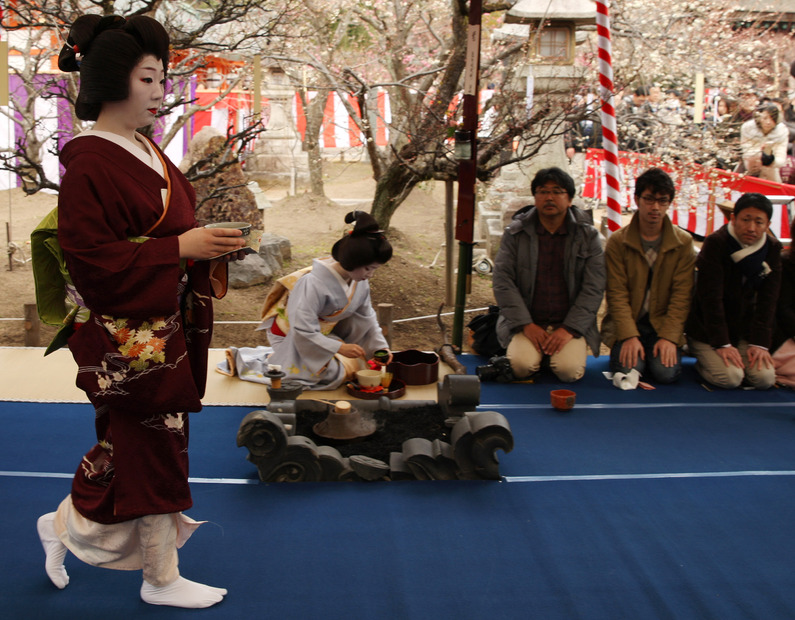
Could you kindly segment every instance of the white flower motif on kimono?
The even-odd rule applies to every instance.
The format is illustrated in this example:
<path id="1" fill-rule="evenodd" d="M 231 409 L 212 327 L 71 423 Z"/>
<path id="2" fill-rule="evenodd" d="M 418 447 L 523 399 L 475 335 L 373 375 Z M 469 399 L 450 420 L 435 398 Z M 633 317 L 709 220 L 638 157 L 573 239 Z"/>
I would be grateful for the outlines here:
<path id="1" fill-rule="evenodd" d="M 171 432 L 179 434 L 184 433 L 185 414 L 180 412 L 155 415 L 141 423 L 147 427 Z"/>
<path id="2" fill-rule="evenodd" d="M 184 424 L 183 415 L 181 412 L 176 414 L 167 414 L 164 419 L 165 426 L 169 429 L 182 431 Z"/>
<path id="3" fill-rule="evenodd" d="M 114 382 L 123 382 L 126 378 L 126 372 L 116 370 L 111 372 L 108 368 L 107 361 L 103 360 L 101 364 L 102 368 L 102 373 L 98 372 L 96 374 L 99 387 L 104 390 L 110 388 Z"/>

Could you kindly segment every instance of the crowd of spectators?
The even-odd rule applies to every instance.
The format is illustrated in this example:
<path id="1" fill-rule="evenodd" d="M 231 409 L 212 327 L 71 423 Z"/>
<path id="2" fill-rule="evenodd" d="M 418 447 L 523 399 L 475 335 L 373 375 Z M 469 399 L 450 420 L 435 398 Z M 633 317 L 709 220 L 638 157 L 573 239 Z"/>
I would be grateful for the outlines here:
<path id="1" fill-rule="evenodd" d="M 657 155 L 666 160 L 687 160 L 709 166 L 795 185 L 795 91 L 785 98 L 774 98 L 762 95 L 750 89 L 735 94 L 723 91 L 708 96 L 701 112 L 696 109 L 693 92 L 671 88 L 664 89 L 656 84 L 642 84 L 618 94 L 616 98 L 616 118 L 620 151 Z M 592 148 L 602 148 L 601 114 L 591 98 L 583 98 L 568 127 L 565 137 L 566 152 L 570 160 L 577 154 Z M 696 114 L 700 114 L 700 122 L 696 122 Z"/>

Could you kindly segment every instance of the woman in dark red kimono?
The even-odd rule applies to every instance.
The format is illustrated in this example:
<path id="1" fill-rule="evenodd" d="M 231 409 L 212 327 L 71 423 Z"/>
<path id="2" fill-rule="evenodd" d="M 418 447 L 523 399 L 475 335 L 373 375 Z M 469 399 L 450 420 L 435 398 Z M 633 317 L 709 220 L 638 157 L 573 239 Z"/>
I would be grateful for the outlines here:
<path id="1" fill-rule="evenodd" d="M 41 516 L 37 526 L 46 554 L 46 571 L 57 588 L 69 584 L 63 561 L 68 550 L 92 565 L 125 570 L 143 569 L 142 599 L 149 603 L 182 607 L 207 607 L 220 601 L 227 591 L 183 579 L 177 569 L 177 551 L 199 524 L 181 513 L 192 505 L 188 481 L 188 413 L 201 410 L 212 325 L 212 296 L 224 293 L 225 265 L 209 259 L 229 251 L 234 259 L 243 245 L 239 230 L 199 228 L 194 218 L 195 194 L 190 184 L 154 143 L 135 130 L 152 123 L 161 104 L 168 57 L 168 36 L 160 24 L 149 17 L 90 16 L 76 20 L 59 58 L 60 69 L 80 71 L 81 84 L 75 110 L 79 118 L 97 122 L 66 145 L 60 157 L 65 171 L 59 197 L 58 236 L 82 311 L 68 344 L 78 365 L 77 383 L 96 408 L 97 445 L 84 456 L 73 480 L 72 491 L 55 512 Z M 211 270 L 221 264 L 222 280 L 211 279 Z"/>

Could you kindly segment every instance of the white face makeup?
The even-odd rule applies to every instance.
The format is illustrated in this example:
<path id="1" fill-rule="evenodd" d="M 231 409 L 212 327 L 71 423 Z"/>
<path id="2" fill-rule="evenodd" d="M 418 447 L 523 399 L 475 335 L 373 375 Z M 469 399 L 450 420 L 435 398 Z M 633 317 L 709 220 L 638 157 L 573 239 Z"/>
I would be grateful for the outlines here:
<path id="1" fill-rule="evenodd" d="M 165 78 L 162 62 L 153 56 L 149 55 L 144 57 L 134 69 L 131 75 L 130 92 L 128 99 L 131 108 L 130 112 L 147 121 L 147 125 L 153 122 L 156 114 L 162 104 L 164 96 Z"/>
<path id="2" fill-rule="evenodd" d="M 162 62 L 152 55 L 145 55 L 133 69 L 130 76 L 129 93 L 127 98 L 121 101 L 104 102 L 101 114 L 103 125 L 110 123 L 117 133 L 123 133 L 123 130 L 132 131 L 152 124 L 164 98 L 165 76 Z"/>
<path id="3" fill-rule="evenodd" d="M 378 263 L 374 263 L 363 267 L 360 267 L 348 272 L 350 274 L 352 281 L 361 281 L 370 279 L 374 274 L 376 270 L 381 265 Z"/>

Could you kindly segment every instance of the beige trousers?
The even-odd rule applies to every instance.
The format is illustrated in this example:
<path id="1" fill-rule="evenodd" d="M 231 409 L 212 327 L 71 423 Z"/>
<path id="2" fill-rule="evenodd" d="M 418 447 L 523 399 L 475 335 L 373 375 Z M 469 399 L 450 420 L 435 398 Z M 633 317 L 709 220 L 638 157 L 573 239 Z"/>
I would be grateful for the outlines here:
<path id="1" fill-rule="evenodd" d="M 688 338 L 688 344 L 690 352 L 697 360 L 695 367 L 703 379 L 714 386 L 726 389 L 731 389 L 739 387 L 745 378 L 750 385 L 756 389 L 768 389 L 774 385 L 776 376 L 775 368 L 750 368 L 747 356 L 748 345 L 747 341 L 740 341 L 737 346 L 745 366 L 745 370 L 732 365 L 727 367 L 722 359 L 711 345 Z"/>
<path id="2" fill-rule="evenodd" d="M 114 524 L 101 524 L 86 519 L 73 506 L 71 496 L 67 496 L 57 509 L 54 522 L 55 531 L 65 546 L 79 559 L 93 566 L 121 570 L 143 570 L 143 580 L 154 586 L 168 585 L 179 577 L 177 551 L 203 522 L 198 522 L 180 513 L 149 515 L 132 520 Z"/>
<path id="3" fill-rule="evenodd" d="M 574 382 L 582 378 L 585 371 L 587 356 L 587 345 L 583 337 L 571 339 L 558 353 L 549 356 L 550 369 L 561 382 Z M 506 355 L 510 362 L 512 370 L 517 379 L 523 379 L 535 373 L 540 369 L 544 356 L 522 332 L 518 332 L 513 337 L 507 348 Z M 554 328 L 550 327 L 546 329 L 550 334 Z"/>

